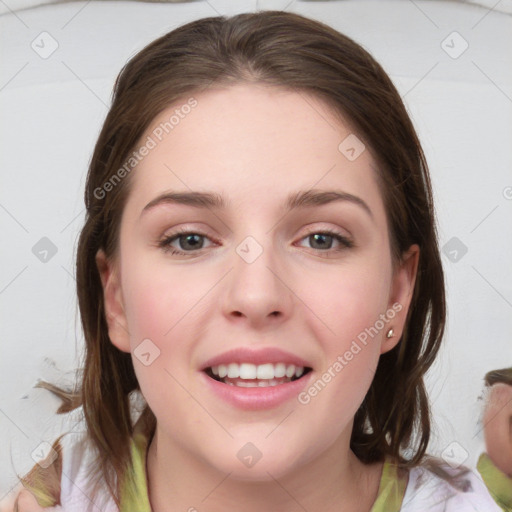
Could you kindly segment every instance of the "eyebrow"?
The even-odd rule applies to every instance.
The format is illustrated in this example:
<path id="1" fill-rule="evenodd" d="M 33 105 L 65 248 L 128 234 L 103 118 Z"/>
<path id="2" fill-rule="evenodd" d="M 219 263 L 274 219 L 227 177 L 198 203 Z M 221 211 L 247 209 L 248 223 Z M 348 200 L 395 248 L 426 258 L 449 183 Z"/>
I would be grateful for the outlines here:
<path id="1" fill-rule="evenodd" d="M 300 191 L 290 194 L 285 203 L 286 212 L 301 208 L 308 208 L 316 206 L 320 206 L 335 202 L 348 202 L 359 206 L 367 212 L 369 216 L 373 219 L 373 214 L 367 203 L 357 196 L 343 191 L 333 190 L 315 190 L 313 189 Z M 200 192 L 196 191 L 184 192 L 178 192 L 168 191 L 158 196 L 149 202 L 142 210 L 141 215 L 158 206 L 164 204 L 177 204 L 186 205 L 198 208 L 220 210 L 226 208 L 227 204 L 222 196 L 213 192 Z"/>

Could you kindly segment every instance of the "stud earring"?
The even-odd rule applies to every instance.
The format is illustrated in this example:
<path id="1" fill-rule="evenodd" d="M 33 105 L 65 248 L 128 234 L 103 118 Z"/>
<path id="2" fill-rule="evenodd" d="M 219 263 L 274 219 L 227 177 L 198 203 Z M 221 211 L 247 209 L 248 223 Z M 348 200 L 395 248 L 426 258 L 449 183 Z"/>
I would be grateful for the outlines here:
<path id="1" fill-rule="evenodd" d="M 391 338 L 394 336 L 394 331 L 391 327 L 391 330 L 390 328 L 386 335 L 386 338 L 390 339 Z"/>

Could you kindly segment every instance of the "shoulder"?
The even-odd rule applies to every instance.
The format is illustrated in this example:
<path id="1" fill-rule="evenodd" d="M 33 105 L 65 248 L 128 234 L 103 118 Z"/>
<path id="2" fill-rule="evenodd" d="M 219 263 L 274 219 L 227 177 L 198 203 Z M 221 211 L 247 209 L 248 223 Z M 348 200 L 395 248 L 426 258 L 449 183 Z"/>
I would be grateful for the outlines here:
<path id="1" fill-rule="evenodd" d="M 477 471 L 465 467 L 453 468 L 442 461 L 437 459 L 431 459 L 425 464 L 414 468 L 409 471 L 409 477 L 402 505 L 401 512 L 418 512 L 423 511 L 438 512 L 473 512 L 477 510 L 484 512 L 502 512 L 491 496 Z"/>

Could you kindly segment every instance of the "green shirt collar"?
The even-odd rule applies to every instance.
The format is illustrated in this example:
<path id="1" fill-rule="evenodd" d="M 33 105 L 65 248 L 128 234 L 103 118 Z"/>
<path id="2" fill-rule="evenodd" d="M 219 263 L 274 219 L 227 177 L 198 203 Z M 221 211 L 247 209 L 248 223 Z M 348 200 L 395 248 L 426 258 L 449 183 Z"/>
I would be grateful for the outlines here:
<path id="1" fill-rule="evenodd" d="M 512 479 L 495 466 L 492 461 L 486 453 L 482 453 L 479 458 L 477 464 L 477 469 L 483 479 L 485 484 L 496 503 L 506 512 L 512 511 Z"/>
<path id="2" fill-rule="evenodd" d="M 399 475 L 398 468 L 390 459 L 386 459 L 384 463 L 377 498 L 370 512 L 398 512 L 401 508 L 407 485 L 407 475 Z"/>
<path id="3" fill-rule="evenodd" d="M 148 439 L 136 424 L 131 444 L 132 466 L 127 474 L 121 487 L 121 493 L 120 500 L 121 504 L 120 509 L 121 512 L 151 512 L 151 508 L 149 500 L 147 476 L 146 473 L 146 456 Z"/>
<path id="4" fill-rule="evenodd" d="M 148 491 L 146 468 L 146 456 L 148 440 L 144 434 L 136 428 L 131 443 L 131 452 L 133 464 L 132 469 L 126 477 L 121 490 L 121 512 L 151 512 Z M 407 476 L 398 477 L 398 467 L 388 459 L 384 463 L 377 498 L 370 512 L 398 512 L 401 507 L 407 484 Z"/>

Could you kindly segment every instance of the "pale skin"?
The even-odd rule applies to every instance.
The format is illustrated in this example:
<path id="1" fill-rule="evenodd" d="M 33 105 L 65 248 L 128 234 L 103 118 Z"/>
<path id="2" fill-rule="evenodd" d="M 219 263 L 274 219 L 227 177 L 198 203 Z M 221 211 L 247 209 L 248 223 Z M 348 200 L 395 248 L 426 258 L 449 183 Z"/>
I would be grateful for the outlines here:
<path id="1" fill-rule="evenodd" d="M 141 389 L 157 420 L 157 429 L 147 455 L 148 490 L 153 512 L 175 512 L 195 508 L 200 512 L 262 511 L 369 511 L 377 495 L 383 464 L 364 465 L 349 448 L 353 418 L 370 385 L 381 354 L 392 349 L 401 337 L 415 282 L 420 249 L 414 244 L 394 267 L 389 242 L 389 227 L 376 175 L 377 166 L 369 147 L 352 162 L 337 147 L 354 130 L 340 121 L 324 103 L 311 96 L 255 84 L 238 85 L 194 95 L 199 104 L 135 167 L 131 192 L 122 216 L 118 259 L 109 261 L 101 250 L 96 257 L 104 288 L 110 339 L 118 349 L 130 353 Z M 200 377 L 200 365 L 208 359 L 234 347 L 278 347 L 310 361 L 312 369 L 308 382 L 312 383 L 350 348 L 351 342 L 396 304 L 403 307 L 306 406 L 293 399 L 269 410 L 243 411 L 212 394 Z M 198 208 L 189 205 L 161 204 L 142 213 L 145 206 L 159 195 L 169 191 L 212 191 L 224 197 L 226 209 Z M 364 202 L 345 200 L 286 211 L 284 205 L 291 192 L 340 190 Z M 174 235 L 177 227 L 199 235 L 199 249 L 189 249 L 186 236 L 173 240 L 172 247 L 191 255 L 173 255 L 157 245 L 165 236 Z M 249 264 L 235 250 L 248 235 L 257 241 L 263 253 Z M 147 367 L 133 353 L 144 339 L 150 339 L 161 354 Z M 247 468 L 235 455 L 249 441 L 263 454 L 255 465 Z M 353 242 L 352 248 L 328 236 L 320 247 L 311 235 L 332 230 Z M 141 140 L 145 138 L 183 102 L 169 107 L 153 123 Z M 392 326 L 394 337 L 385 337 Z"/>
<path id="2" fill-rule="evenodd" d="M 490 389 L 488 401 L 485 407 L 483 421 L 486 450 L 493 463 L 506 475 L 512 479 L 512 386 L 504 383 L 496 383 Z"/>

